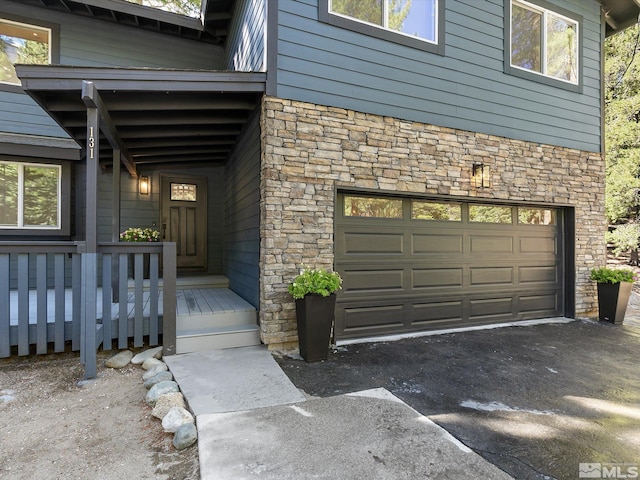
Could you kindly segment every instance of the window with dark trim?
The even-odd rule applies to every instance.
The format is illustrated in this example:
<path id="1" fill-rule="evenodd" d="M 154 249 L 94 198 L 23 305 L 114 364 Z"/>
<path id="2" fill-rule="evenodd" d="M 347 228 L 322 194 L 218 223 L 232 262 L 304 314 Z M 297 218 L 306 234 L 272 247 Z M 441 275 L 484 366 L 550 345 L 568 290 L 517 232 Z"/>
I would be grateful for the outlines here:
<path id="1" fill-rule="evenodd" d="M 58 29 L 57 25 L 34 21 L 5 14 L 0 12 L 0 90 L 5 91 L 22 92 L 20 81 L 16 75 L 14 64 L 29 64 L 46 65 L 59 62 L 58 41 Z"/>
<path id="2" fill-rule="evenodd" d="M 582 18 L 543 0 L 511 0 L 507 3 L 509 7 L 505 17 L 505 69 L 507 73 L 575 91 L 581 91 L 582 77 Z"/>
<path id="3" fill-rule="evenodd" d="M 435 53 L 444 54 L 444 0 L 423 0 L 419 1 L 399 0 L 319 0 L 319 17 L 320 21 L 343 28 L 386 40 Z"/>
<path id="4" fill-rule="evenodd" d="M 27 161 L 5 157 L 0 159 L 0 237 L 11 236 L 29 237 L 34 236 L 60 237 L 69 235 L 71 222 L 70 208 L 71 204 L 71 168 L 68 162 L 50 161 L 35 159 Z"/>

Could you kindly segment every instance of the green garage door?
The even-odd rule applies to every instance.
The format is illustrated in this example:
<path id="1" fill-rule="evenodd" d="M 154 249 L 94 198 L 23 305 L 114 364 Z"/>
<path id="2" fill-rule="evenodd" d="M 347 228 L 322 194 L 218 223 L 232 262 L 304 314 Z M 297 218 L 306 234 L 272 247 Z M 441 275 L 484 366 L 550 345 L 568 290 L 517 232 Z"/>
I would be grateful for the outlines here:
<path id="1" fill-rule="evenodd" d="M 420 199 L 364 196 L 359 194 L 339 194 L 336 217 L 335 254 L 336 268 L 344 279 L 343 289 L 338 296 L 335 333 L 337 339 L 343 339 L 496 323 L 559 316 L 563 316 L 563 270 L 561 224 L 562 211 L 543 207 L 515 206 L 435 201 Z"/>

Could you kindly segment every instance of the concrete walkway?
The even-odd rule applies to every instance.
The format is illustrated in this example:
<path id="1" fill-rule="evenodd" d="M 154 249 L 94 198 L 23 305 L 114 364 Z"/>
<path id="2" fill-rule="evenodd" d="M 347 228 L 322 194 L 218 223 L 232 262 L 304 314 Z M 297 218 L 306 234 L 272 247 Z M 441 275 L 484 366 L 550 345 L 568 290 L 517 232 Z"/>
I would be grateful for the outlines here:
<path id="1" fill-rule="evenodd" d="M 267 479 L 278 480 L 329 479 L 333 480 L 441 478 L 467 480 L 472 471 L 474 478 L 504 480 L 510 477 L 456 440 L 445 431 L 383 388 L 320 399 L 306 399 L 291 382 L 264 346 L 241 348 L 174 356 L 165 359 L 195 414 L 199 437 L 198 444 L 202 479 Z"/>

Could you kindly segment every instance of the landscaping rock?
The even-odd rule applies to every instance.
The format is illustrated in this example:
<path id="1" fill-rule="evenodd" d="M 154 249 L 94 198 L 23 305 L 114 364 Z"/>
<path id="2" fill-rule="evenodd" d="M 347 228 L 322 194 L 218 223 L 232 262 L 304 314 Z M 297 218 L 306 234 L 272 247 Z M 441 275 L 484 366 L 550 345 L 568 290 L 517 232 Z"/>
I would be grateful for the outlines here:
<path id="1" fill-rule="evenodd" d="M 175 392 L 179 392 L 178 384 L 174 381 L 163 381 L 158 383 L 151 388 L 147 394 L 145 400 L 149 406 L 153 407 L 161 396 L 165 394 Z"/>
<path id="2" fill-rule="evenodd" d="M 154 376 L 148 379 L 144 383 L 144 387 L 148 389 L 152 388 L 155 385 L 163 381 L 168 381 L 173 380 L 173 376 L 171 372 L 167 371 L 163 371 L 158 373 Z"/>
<path id="3" fill-rule="evenodd" d="M 163 364 L 164 363 L 160 360 L 154 357 L 146 359 L 142 364 L 142 368 L 145 370 L 148 370 L 159 364 Z"/>
<path id="4" fill-rule="evenodd" d="M 154 376 L 162 371 L 167 371 L 168 367 L 165 363 L 161 362 L 159 364 L 154 366 L 149 369 L 143 374 L 142 379 L 145 381 Z"/>
<path id="5" fill-rule="evenodd" d="M 162 352 L 163 346 L 152 348 L 137 354 L 131 359 L 131 363 L 138 365 L 143 364 L 146 359 L 153 358 L 160 359 L 162 356 Z"/>
<path id="6" fill-rule="evenodd" d="M 179 427 L 185 424 L 190 423 L 194 423 L 194 419 L 192 415 L 189 411 L 184 408 L 180 407 L 172 407 L 167 413 L 162 420 L 162 426 L 165 432 L 175 433 Z"/>
<path id="7" fill-rule="evenodd" d="M 179 392 L 174 392 L 162 395 L 158 399 L 153 409 L 151 414 L 156 418 L 163 420 L 167 414 L 172 408 L 177 407 L 186 408 L 186 405 L 183 394 Z"/>
<path id="8" fill-rule="evenodd" d="M 129 350 L 123 350 L 108 359 L 104 363 L 105 367 L 112 368 L 123 368 L 129 364 L 133 357 L 133 353 Z"/>
<path id="9" fill-rule="evenodd" d="M 194 444 L 197 440 L 197 431 L 196 427 L 194 423 L 188 423 L 179 427 L 176 431 L 173 442 L 174 447 L 178 450 L 184 449 Z"/>

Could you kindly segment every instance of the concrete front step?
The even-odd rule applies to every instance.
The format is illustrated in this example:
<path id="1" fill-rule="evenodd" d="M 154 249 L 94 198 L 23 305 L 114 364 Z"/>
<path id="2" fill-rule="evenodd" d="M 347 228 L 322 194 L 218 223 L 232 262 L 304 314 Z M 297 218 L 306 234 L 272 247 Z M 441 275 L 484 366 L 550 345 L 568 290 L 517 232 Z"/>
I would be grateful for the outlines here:
<path id="1" fill-rule="evenodd" d="M 250 346 L 256 346 L 261 344 L 260 338 L 259 327 L 255 325 L 234 325 L 207 329 L 183 330 L 177 334 L 176 345 L 176 353 L 180 354 L 194 352 L 201 352 L 219 349 L 223 349 Z"/>
<path id="2" fill-rule="evenodd" d="M 257 311 L 252 307 L 244 311 L 234 311 L 216 312 L 198 315 L 178 315 L 176 319 L 178 334 L 184 331 L 203 330 L 214 328 L 218 328 L 236 326 L 244 326 L 257 325 Z"/>

